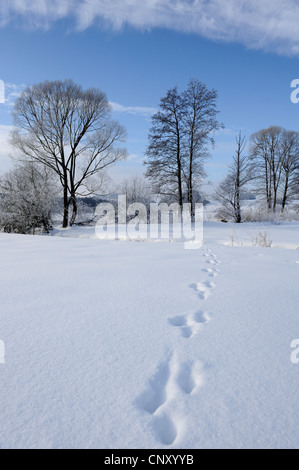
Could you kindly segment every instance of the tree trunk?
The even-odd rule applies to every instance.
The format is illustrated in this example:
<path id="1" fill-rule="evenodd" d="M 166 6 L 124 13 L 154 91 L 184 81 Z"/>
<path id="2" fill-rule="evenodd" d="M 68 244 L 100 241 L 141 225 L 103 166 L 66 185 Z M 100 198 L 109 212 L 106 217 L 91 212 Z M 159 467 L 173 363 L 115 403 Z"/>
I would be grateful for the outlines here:
<path id="1" fill-rule="evenodd" d="M 181 162 L 180 145 L 179 127 L 177 122 L 177 160 L 178 188 L 178 202 L 181 208 L 182 208 L 183 202 L 182 180 L 182 167 Z"/>
<path id="2" fill-rule="evenodd" d="M 65 187 L 64 190 L 64 199 L 63 197 L 64 203 L 64 208 L 63 219 L 63 223 L 62 227 L 65 228 L 69 227 L 68 226 L 69 216 L 69 204 L 67 187 Z"/>
<path id="3" fill-rule="evenodd" d="M 189 168 L 188 189 L 188 201 L 191 205 L 191 216 L 192 220 L 194 219 L 194 215 L 193 196 L 193 157 L 194 137 L 194 119 L 193 122 L 191 130 L 190 150 L 189 153 Z"/>
<path id="4" fill-rule="evenodd" d="M 241 223 L 241 214 L 240 197 L 240 192 L 239 187 L 236 192 L 236 196 L 235 213 L 235 222 L 237 223 Z"/>
<path id="5" fill-rule="evenodd" d="M 277 186 L 276 175 L 274 171 L 273 172 L 273 204 L 272 209 L 274 213 L 276 212 L 277 196 Z"/>
<path id="6" fill-rule="evenodd" d="M 189 174 L 188 185 L 188 203 L 190 203 L 191 207 L 191 215 L 192 221 L 194 217 L 194 213 L 193 194 L 193 179 L 192 164 L 192 160 L 190 160 Z"/>
<path id="7" fill-rule="evenodd" d="M 180 206 L 181 208 L 183 204 L 182 186 L 181 171 L 181 169 L 179 164 L 178 173 L 178 202 Z"/>
<path id="8" fill-rule="evenodd" d="M 73 225 L 75 222 L 77 215 L 78 211 L 78 207 L 75 195 L 73 195 L 71 196 L 72 208 L 72 214 L 70 220 L 70 226 L 74 226 Z"/>
<path id="9" fill-rule="evenodd" d="M 281 211 L 282 212 L 284 211 L 287 199 L 288 191 L 288 176 L 286 176 L 284 191 L 282 202 L 282 206 Z"/>
<path id="10" fill-rule="evenodd" d="M 271 186 L 271 175 L 272 174 L 268 175 L 269 172 L 268 167 L 268 165 L 266 161 L 265 168 L 265 175 L 266 191 L 266 195 L 267 201 L 268 211 L 270 211 L 272 207 L 272 203 Z"/>
<path id="11" fill-rule="evenodd" d="M 235 219 L 236 223 L 241 223 L 241 218 L 240 197 L 240 189 L 241 185 L 240 180 L 240 168 L 241 148 L 241 138 L 239 137 L 238 147 L 236 163 L 237 164 L 236 183 L 235 187 L 236 203 L 236 208 Z"/>

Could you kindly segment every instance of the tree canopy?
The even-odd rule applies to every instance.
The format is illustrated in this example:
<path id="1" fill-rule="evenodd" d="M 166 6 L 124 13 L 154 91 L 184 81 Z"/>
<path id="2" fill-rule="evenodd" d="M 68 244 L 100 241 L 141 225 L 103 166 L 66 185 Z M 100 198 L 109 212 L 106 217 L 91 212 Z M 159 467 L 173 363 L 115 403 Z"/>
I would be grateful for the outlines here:
<path id="1" fill-rule="evenodd" d="M 12 135 L 12 144 L 26 157 L 33 161 L 41 163 L 58 174 L 63 191 L 64 208 L 63 227 L 74 224 L 77 213 L 77 196 L 94 194 L 100 189 L 96 178 L 98 174 L 114 163 L 125 158 L 126 152 L 123 148 L 119 148 L 117 144 L 124 140 L 126 133 L 124 128 L 111 119 L 111 109 L 105 94 L 97 89 L 89 89 L 85 91 L 71 80 L 63 81 L 46 81 L 26 88 L 17 100 L 14 109 L 14 119 L 15 129 Z M 72 206 L 72 214 L 69 218 L 69 206 Z"/>

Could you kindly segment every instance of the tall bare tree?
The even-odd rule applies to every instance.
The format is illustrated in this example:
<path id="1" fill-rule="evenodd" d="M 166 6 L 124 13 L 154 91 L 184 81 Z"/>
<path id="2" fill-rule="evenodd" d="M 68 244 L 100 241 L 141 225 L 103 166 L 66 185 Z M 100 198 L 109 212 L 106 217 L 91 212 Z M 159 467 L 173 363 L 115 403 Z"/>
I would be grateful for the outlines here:
<path id="1" fill-rule="evenodd" d="M 85 91 L 71 80 L 38 83 L 25 89 L 15 103 L 14 112 L 15 131 L 13 132 L 11 142 L 25 156 L 31 160 L 44 164 L 58 175 L 63 191 L 64 210 L 63 227 L 74 224 L 77 213 L 77 195 L 89 195 L 95 192 L 94 176 L 119 160 L 124 159 L 126 155 L 125 150 L 117 147 L 118 142 L 123 141 L 125 136 L 125 130 L 116 122 L 111 120 L 110 107 L 105 94 L 97 89 L 89 89 Z M 69 209 L 72 205 L 72 214 L 69 218 Z M 94 179 L 92 186 L 88 184 L 90 179 Z"/>
<path id="2" fill-rule="evenodd" d="M 250 156 L 255 166 L 257 186 L 258 192 L 266 196 L 268 210 L 275 212 L 280 196 L 282 199 L 282 209 L 283 211 L 288 198 L 294 190 L 296 179 L 296 174 L 298 167 L 298 147 L 299 133 L 293 131 L 289 131 L 277 126 L 273 126 L 267 129 L 263 129 L 253 134 L 250 139 L 251 141 Z"/>
<path id="3" fill-rule="evenodd" d="M 289 198 L 296 195 L 298 193 L 299 181 L 299 132 L 295 131 L 288 131 L 284 130 L 282 136 L 281 149 L 283 157 L 282 162 L 282 198 L 281 209 L 283 213 L 286 205 Z"/>
<path id="4" fill-rule="evenodd" d="M 186 151 L 186 160 L 184 166 L 184 171 L 187 188 L 187 200 L 191 205 L 193 213 L 194 205 L 194 188 L 196 180 L 204 176 L 204 161 L 209 155 L 207 144 L 209 143 L 214 144 L 214 132 L 223 126 L 217 119 L 218 112 L 216 108 L 217 93 L 216 89 L 208 90 L 205 84 L 196 79 L 191 79 L 188 84 L 188 89 L 182 93 L 184 104 L 184 144 Z"/>
<path id="5" fill-rule="evenodd" d="M 147 166 L 146 176 L 152 184 L 154 192 L 175 198 L 181 206 L 183 202 L 183 167 L 184 155 L 183 140 L 184 136 L 183 119 L 183 115 L 185 111 L 185 105 L 183 99 L 178 92 L 177 86 L 167 91 L 167 95 L 160 100 L 160 108 L 157 113 L 152 116 L 152 126 L 149 133 L 149 144 L 146 151 L 147 160 L 144 162 Z"/>
<path id="6" fill-rule="evenodd" d="M 193 211 L 195 199 L 194 194 L 195 185 L 204 175 L 204 162 L 208 155 L 208 143 L 213 143 L 213 132 L 224 125 L 218 123 L 216 106 L 217 92 L 213 90 L 208 90 L 206 86 L 197 79 L 191 79 L 186 90 L 180 94 L 176 86 L 168 91 L 166 96 L 161 99 L 159 110 L 152 118 L 152 127 L 149 134 L 149 143 L 146 153 L 147 158 L 145 162 L 147 166 L 146 176 L 153 184 L 154 192 L 171 197 L 182 206 L 184 200 L 190 203 Z"/>
<path id="7" fill-rule="evenodd" d="M 244 151 L 246 146 L 246 139 L 240 132 L 236 139 L 236 143 L 237 145 L 235 153 L 232 163 L 229 167 L 229 171 L 225 179 L 221 182 L 216 190 L 216 197 L 222 204 L 221 212 L 224 217 L 232 217 L 235 223 L 242 223 L 241 206 L 241 202 L 244 197 L 244 188 L 254 177 L 252 165 L 247 155 L 244 155 Z"/>

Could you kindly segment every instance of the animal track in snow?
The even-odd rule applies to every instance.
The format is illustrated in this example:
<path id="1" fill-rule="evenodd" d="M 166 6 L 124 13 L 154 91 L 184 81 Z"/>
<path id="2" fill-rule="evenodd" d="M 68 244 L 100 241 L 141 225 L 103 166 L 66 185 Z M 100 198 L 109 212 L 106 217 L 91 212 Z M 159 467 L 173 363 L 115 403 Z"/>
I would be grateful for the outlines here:
<path id="1" fill-rule="evenodd" d="M 193 332 L 192 327 L 188 321 L 187 317 L 185 316 L 178 316 L 176 317 L 170 318 L 169 321 L 170 324 L 176 327 L 180 327 L 182 336 L 186 338 L 190 338 L 192 336 Z"/>
<path id="2" fill-rule="evenodd" d="M 174 404 L 182 399 L 182 394 L 189 395 L 203 385 L 204 381 L 204 376 L 202 363 L 199 360 L 180 362 L 173 354 L 172 357 L 160 364 L 152 378 L 149 381 L 147 388 L 136 400 L 138 407 L 153 416 L 153 427 L 156 435 L 162 444 L 167 445 L 173 444 L 181 430 L 182 422 L 173 416 L 175 409 Z"/>
<path id="3" fill-rule="evenodd" d="M 177 382 L 180 387 L 186 394 L 190 394 L 198 387 L 203 385 L 204 381 L 203 369 L 202 364 L 198 361 L 189 361 L 182 363 L 177 375 Z"/>
<path id="4" fill-rule="evenodd" d="M 166 414 L 165 414 L 155 418 L 154 425 L 154 429 L 158 437 L 162 444 L 170 446 L 175 440 L 177 436 L 178 432 L 177 428 L 173 420 Z"/>
<path id="5" fill-rule="evenodd" d="M 170 369 L 169 362 L 167 361 L 159 365 L 156 372 L 152 378 L 150 379 L 148 388 L 141 394 L 137 400 L 138 405 L 143 409 L 151 414 L 152 414 L 166 402 L 167 398 L 167 392 L 166 388 L 170 375 Z"/>
<path id="6" fill-rule="evenodd" d="M 195 284 L 191 284 L 190 287 L 196 290 L 200 299 L 204 300 L 209 296 L 211 289 L 215 287 L 215 285 L 213 282 L 209 281 L 204 281 L 206 282 L 199 282 Z"/>
<path id="7" fill-rule="evenodd" d="M 208 259 L 206 262 L 207 264 L 218 265 L 222 263 L 217 259 Z"/>
<path id="8" fill-rule="evenodd" d="M 206 269 L 202 269 L 202 272 L 208 273 L 209 277 L 214 277 L 218 276 L 218 275 L 220 271 L 219 269 L 215 268 L 204 268 Z"/>
<path id="9" fill-rule="evenodd" d="M 194 389 L 196 387 L 203 384 L 203 367 L 201 362 L 197 360 L 193 361 L 186 361 L 181 363 L 173 356 L 170 360 L 163 362 L 157 369 L 154 375 L 150 380 L 147 389 L 138 397 L 137 402 L 139 407 L 151 414 L 155 414 L 162 406 L 176 397 L 179 389 L 189 395 Z"/>
<path id="10" fill-rule="evenodd" d="M 153 375 L 149 380 L 145 390 L 137 398 L 135 402 L 139 408 L 150 415 L 154 432 L 157 438 L 162 445 L 169 446 L 175 443 L 178 438 L 182 433 L 184 428 L 182 421 L 177 415 L 177 409 L 176 405 L 180 405 L 183 395 L 187 396 L 192 394 L 198 390 L 204 383 L 205 376 L 203 365 L 200 361 L 196 360 L 179 361 L 176 354 L 172 354 L 168 358 L 159 365 Z M 210 319 L 209 313 L 199 311 L 192 314 L 180 315 L 168 319 L 169 324 L 179 329 L 184 338 L 191 338 L 199 332 L 203 325 L 207 323 Z M 210 266 L 201 270 L 211 278 L 216 277 L 221 271 L 215 266 L 221 264 L 217 257 L 210 249 L 206 249 L 203 255 Z M 194 289 L 201 300 L 205 300 L 215 286 L 214 282 L 210 281 L 202 281 L 188 286 Z"/>
<path id="11" fill-rule="evenodd" d="M 216 255 L 209 249 L 207 249 L 203 256 L 208 258 L 210 258 L 206 260 L 207 265 L 208 264 L 217 265 L 221 264 L 221 263 Z"/>
<path id="12" fill-rule="evenodd" d="M 197 312 L 193 315 L 194 321 L 196 321 L 198 323 L 204 324 L 210 321 L 210 317 L 208 313 L 207 312 L 203 312 L 199 311 L 201 312 Z"/>
<path id="13" fill-rule="evenodd" d="M 181 335 L 185 338 L 190 338 L 199 332 L 203 324 L 207 323 L 211 319 L 207 312 L 198 312 L 188 315 L 183 316 L 178 316 L 169 318 L 169 322 L 172 326 L 179 327 L 181 331 Z"/>

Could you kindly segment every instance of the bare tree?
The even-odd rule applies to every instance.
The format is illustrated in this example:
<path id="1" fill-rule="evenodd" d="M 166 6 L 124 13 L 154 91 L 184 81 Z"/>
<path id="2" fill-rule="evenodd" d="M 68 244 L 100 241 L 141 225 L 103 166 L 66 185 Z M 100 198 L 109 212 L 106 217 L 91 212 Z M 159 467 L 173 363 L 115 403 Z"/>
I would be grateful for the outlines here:
<path id="1" fill-rule="evenodd" d="M 284 130 L 282 134 L 282 140 L 281 144 L 282 150 L 282 197 L 281 210 L 284 211 L 286 205 L 289 198 L 296 195 L 296 191 L 298 194 L 299 172 L 299 133 L 295 131 L 288 131 Z"/>
<path id="2" fill-rule="evenodd" d="M 256 178 L 257 176 L 256 185 L 256 192 L 266 197 L 267 205 L 269 211 L 272 207 L 272 175 L 271 171 L 267 146 L 264 136 L 265 130 L 261 130 L 251 135 L 250 140 L 250 156 L 251 160 L 255 162 Z"/>
<path id="3" fill-rule="evenodd" d="M 297 167 L 294 179 L 294 194 L 299 200 L 299 164 L 298 167 Z"/>
<path id="4" fill-rule="evenodd" d="M 150 188 L 147 182 L 142 177 L 138 176 L 133 176 L 124 179 L 121 184 L 120 189 L 122 195 L 126 195 L 126 200 L 128 205 L 134 203 L 143 203 L 148 207 L 152 199 L 151 192 Z"/>
<path id="5" fill-rule="evenodd" d="M 77 196 L 88 195 L 95 193 L 94 177 L 109 166 L 126 156 L 125 150 L 117 147 L 118 142 L 123 141 L 126 132 L 118 123 L 111 120 L 110 113 L 110 106 L 104 93 L 96 89 L 89 89 L 85 91 L 71 80 L 44 82 L 25 89 L 15 103 L 14 114 L 14 121 L 16 128 L 12 135 L 11 142 L 22 154 L 33 161 L 39 162 L 56 172 L 59 178 L 63 191 L 64 208 L 63 227 L 74 224 L 77 213 Z M 93 187 L 92 192 L 88 186 L 88 181 L 93 177 Z M 72 214 L 69 218 L 69 209 L 72 205 Z"/>
<path id="6" fill-rule="evenodd" d="M 250 156 L 255 165 L 257 182 L 257 189 L 260 194 L 265 194 L 267 202 L 268 210 L 275 212 L 280 195 L 282 199 L 282 211 L 284 210 L 288 197 L 295 191 L 296 183 L 296 174 L 298 167 L 298 151 L 299 133 L 293 131 L 289 131 L 277 126 L 273 126 L 267 129 L 264 129 L 255 133 L 251 137 L 251 143 Z"/>
<path id="7" fill-rule="evenodd" d="M 149 134 L 149 143 L 146 153 L 147 159 L 145 163 L 147 167 L 146 175 L 153 184 L 154 191 L 164 196 L 169 196 L 181 206 L 184 200 L 190 203 L 193 211 L 195 199 L 195 187 L 204 175 L 204 161 L 209 155 L 207 144 L 213 142 L 213 131 L 223 127 L 216 118 L 218 112 L 216 106 L 217 92 L 213 90 L 209 91 L 206 86 L 196 79 L 189 80 L 187 90 L 179 94 L 177 87 L 169 90 L 165 97 L 161 99 L 159 111 L 152 118 L 152 127 Z"/>
<path id="8" fill-rule="evenodd" d="M 183 161 L 184 157 L 183 152 L 183 140 L 184 132 L 183 125 L 184 101 L 178 92 L 177 86 L 167 91 L 166 96 L 161 99 L 159 111 L 152 116 L 152 125 L 149 135 L 149 144 L 146 153 L 147 159 L 145 163 L 147 166 L 146 176 L 152 184 L 154 192 L 175 198 L 181 206 L 183 202 Z"/>
<path id="9" fill-rule="evenodd" d="M 196 79 L 190 79 L 187 90 L 183 92 L 184 110 L 184 135 L 185 139 L 184 144 L 187 152 L 186 159 L 184 166 L 184 171 L 187 187 L 187 200 L 191 205 L 193 214 L 194 206 L 194 187 L 197 180 L 205 176 L 204 167 L 204 161 L 209 155 L 207 144 L 210 143 L 214 144 L 213 132 L 224 126 L 216 119 L 218 112 L 216 108 L 217 90 L 208 90 L 205 84 Z"/>
<path id="10" fill-rule="evenodd" d="M 225 179 L 221 182 L 216 190 L 216 197 L 222 204 L 221 214 L 225 217 L 232 217 L 236 223 L 242 223 L 241 206 L 241 202 L 243 198 L 244 188 L 253 178 L 253 170 L 252 165 L 247 156 L 243 155 L 246 145 L 245 135 L 244 137 L 240 132 L 236 139 L 237 146 L 232 163 L 229 167 L 229 172 Z"/>

